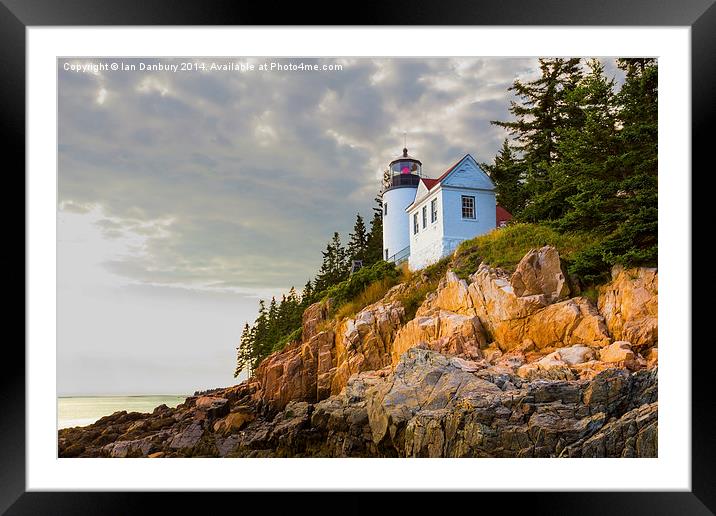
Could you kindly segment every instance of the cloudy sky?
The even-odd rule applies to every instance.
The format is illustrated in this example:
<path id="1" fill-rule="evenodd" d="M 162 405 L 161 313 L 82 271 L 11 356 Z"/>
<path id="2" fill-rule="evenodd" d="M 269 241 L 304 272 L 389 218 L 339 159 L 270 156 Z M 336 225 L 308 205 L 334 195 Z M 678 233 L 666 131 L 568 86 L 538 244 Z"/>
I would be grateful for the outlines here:
<path id="1" fill-rule="evenodd" d="M 335 230 L 346 237 L 358 211 L 368 220 L 384 167 L 402 150 L 405 131 L 410 153 L 422 160 L 427 176 L 436 177 L 468 151 L 479 161 L 491 161 L 506 134 L 488 121 L 508 119 L 509 85 L 516 79 L 536 76 L 536 58 L 384 59 L 134 59 L 58 60 L 59 169 L 58 246 L 58 394 L 184 393 L 232 384 L 236 344 L 243 324 L 254 320 L 258 299 L 278 295 L 294 284 L 299 290 L 320 266 L 321 252 Z M 255 64 L 255 71 L 146 71 L 140 66 L 186 62 Z M 260 64 L 272 62 L 341 65 L 341 71 L 258 71 Z M 111 71 L 112 62 L 136 65 L 136 71 Z"/>

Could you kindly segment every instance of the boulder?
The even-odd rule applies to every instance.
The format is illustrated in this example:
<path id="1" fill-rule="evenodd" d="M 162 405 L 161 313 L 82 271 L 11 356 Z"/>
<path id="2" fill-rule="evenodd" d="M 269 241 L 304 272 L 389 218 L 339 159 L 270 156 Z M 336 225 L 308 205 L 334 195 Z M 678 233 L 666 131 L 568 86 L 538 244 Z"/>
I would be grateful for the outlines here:
<path id="1" fill-rule="evenodd" d="M 570 366 L 587 362 L 596 358 L 596 354 L 592 348 L 584 346 L 574 345 L 576 346 L 559 348 L 556 352 L 562 360 Z"/>
<path id="2" fill-rule="evenodd" d="M 197 443 L 204 433 L 203 427 L 200 422 L 195 422 L 179 433 L 174 436 L 169 443 L 169 447 L 176 449 L 191 448 Z"/>
<path id="3" fill-rule="evenodd" d="M 246 424 L 252 421 L 256 418 L 256 414 L 249 408 L 245 408 L 245 409 L 230 413 L 224 418 L 216 422 L 213 427 L 214 432 L 221 433 L 227 435 L 235 433 L 242 429 Z"/>
<path id="4" fill-rule="evenodd" d="M 518 368 L 517 375 L 529 381 L 540 379 L 551 380 L 574 380 L 575 376 L 566 361 L 562 360 L 560 353 L 556 351 L 547 355 L 538 361 L 524 365 Z"/>
<path id="5" fill-rule="evenodd" d="M 548 305 L 546 298 L 542 295 L 533 295 L 520 297 L 516 295 L 510 282 L 509 274 L 498 268 L 492 268 L 482 263 L 476 273 L 471 276 L 471 282 L 468 287 L 468 293 L 476 314 L 487 329 L 492 332 L 494 327 L 505 321 L 525 318 L 539 311 Z"/>
<path id="6" fill-rule="evenodd" d="M 614 363 L 634 360 L 635 356 L 630 343 L 625 341 L 617 341 L 599 351 L 600 361 Z"/>
<path id="7" fill-rule="evenodd" d="M 105 445 L 105 450 L 111 458 L 141 457 L 146 457 L 152 448 L 151 440 L 147 438 L 129 441 L 119 441 Z"/>
<path id="8" fill-rule="evenodd" d="M 430 349 L 449 355 L 459 355 L 471 359 L 477 359 L 483 357 L 479 349 L 486 346 L 487 342 L 480 321 L 477 317 L 434 308 L 430 311 L 423 310 L 422 315 L 418 315 L 399 330 L 393 342 L 391 353 L 393 364 L 397 364 L 402 354 L 409 349 L 423 343 Z"/>
<path id="9" fill-rule="evenodd" d="M 463 315 L 468 315 L 475 316 L 476 314 L 471 298 L 468 292 L 468 285 L 466 281 L 461 279 L 452 271 L 448 271 L 443 279 L 439 282 L 438 287 L 435 291 L 428 294 L 425 301 L 421 305 L 416 312 L 416 316 L 420 316 L 432 313 L 436 310 L 443 310 Z"/>
<path id="10" fill-rule="evenodd" d="M 196 399 L 195 406 L 199 409 L 207 410 L 215 406 L 224 405 L 229 401 L 224 398 L 213 397 L 207 396 L 203 396 Z"/>
<path id="11" fill-rule="evenodd" d="M 535 295 L 543 295 L 548 303 L 568 297 L 570 291 L 565 274 L 562 269 L 559 254 L 554 246 L 545 246 L 539 249 L 529 251 L 518 264 L 515 271 L 510 279 L 510 283 L 516 296 L 521 297 Z"/>
<path id="12" fill-rule="evenodd" d="M 654 402 L 639 406 L 605 425 L 594 434 L 565 448 L 560 456 L 565 457 L 633 457 L 658 457 L 658 431 L 657 427 L 658 409 L 658 404 Z"/>
<path id="13" fill-rule="evenodd" d="M 630 342 L 634 350 L 644 350 L 658 343 L 658 276 L 656 268 L 637 268 L 625 269 L 620 266 L 615 266 L 612 270 L 612 278 L 610 282 L 598 288 L 598 309 L 605 319 L 606 325 L 614 340 L 622 340 Z"/>
<path id="14" fill-rule="evenodd" d="M 490 397 L 502 392 L 496 385 L 472 374 L 477 368 L 475 364 L 456 357 L 450 357 L 419 347 L 409 349 L 403 354 L 392 375 L 392 381 L 380 383 L 366 391 L 368 421 L 372 434 L 373 443 L 378 444 L 387 439 L 399 449 L 403 447 L 403 433 L 406 424 L 418 411 L 425 410 L 431 411 L 443 409 L 452 404 L 456 396 L 479 403 L 487 403 Z"/>
<path id="15" fill-rule="evenodd" d="M 507 273 L 499 269 L 494 269 L 482 264 L 473 278 L 468 290 L 474 309 L 489 337 L 504 351 L 515 349 L 542 349 L 550 347 L 565 347 L 579 344 L 594 347 L 600 347 L 608 344 L 610 340 L 604 320 L 593 305 L 585 297 L 578 297 L 551 304 L 551 297 L 543 293 L 520 296 L 516 295 Z"/>

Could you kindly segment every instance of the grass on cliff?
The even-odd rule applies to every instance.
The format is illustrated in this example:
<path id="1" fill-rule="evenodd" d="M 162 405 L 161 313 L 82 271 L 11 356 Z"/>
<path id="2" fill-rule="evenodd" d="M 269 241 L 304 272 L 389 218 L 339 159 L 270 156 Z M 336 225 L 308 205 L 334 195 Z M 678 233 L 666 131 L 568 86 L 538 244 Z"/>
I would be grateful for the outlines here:
<path id="1" fill-rule="evenodd" d="M 451 263 L 452 256 L 447 256 L 435 263 L 421 270 L 412 273 L 406 272 L 406 281 L 408 288 L 396 298 L 401 302 L 405 311 L 405 320 L 409 321 L 413 319 L 419 306 L 423 303 L 428 293 L 435 291 L 441 279 L 447 271 Z"/>
<path id="2" fill-rule="evenodd" d="M 446 272 L 450 261 L 450 257 L 445 257 L 440 261 L 417 272 L 410 272 L 407 262 L 396 266 L 387 262 L 379 262 L 371 267 L 359 271 L 346 281 L 338 285 L 329 292 L 329 297 L 334 298 L 334 306 L 331 311 L 331 318 L 336 321 L 355 316 L 358 312 L 367 306 L 381 300 L 392 287 L 400 283 L 408 284 L 408 288 L 395 298 L 404 305 L 407 320 L 414 318 L 416 310 L 425 299 L 428 293 L 435 290 L 440 280 Z M 357 291 L 356 285 L 366 285 L 352 297 L 348 295 Z M 366 284 L 366 279 L 377 278 L 372 281 Z"/>
<path id="3" fill-rule="evenodd" d="M 570 264 L 582 253 L 600 242 L 601 237 L 591 232 L 580 232 L 560 233 L 544 224 L 516 223 L 503 228 L 496 229 L 486 234 L 461 243 L 454 254 L 452 262 L 452 269 L 459 277 L 466 279 L 478 269 L 479 265 L 483 262 L 493 267 L 500 267 L 509 271 L 513 271 L 518 263 L 530 249 L 539 248 L 546 245 L 552 245 L 556 247 L 562 260 L 569 270 Z"/>
<path id="4" fill-rule="evenodd" d="M 404 280 L 405 272 L 390 262 L 380 261 L 370 266 L 362 268 L 353 274 L 346 280 L 326 290 L 324 298 L 332 298 L 332 304 L 330 316 L 337 320 L 354 315 L 367 306 L 381 299 L 390 288 Z"/>
<path id="5" fill-rule="evenodd" d="M 334 318 L 337 320 L 352 317 L 365 307 L 382 299 L 390 288 L 396 284 L 395 278 L 384 278 L 375 281 L 366 286 L 364 290 L 359 293 L 356 298 L 346 302 L 334 311 Z"/>

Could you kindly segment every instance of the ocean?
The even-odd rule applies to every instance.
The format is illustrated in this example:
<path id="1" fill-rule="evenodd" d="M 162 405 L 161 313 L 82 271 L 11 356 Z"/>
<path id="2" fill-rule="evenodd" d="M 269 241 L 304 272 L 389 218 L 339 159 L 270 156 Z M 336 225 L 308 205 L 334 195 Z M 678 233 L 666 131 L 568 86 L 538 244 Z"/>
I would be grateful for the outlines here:
<path id="1" fill-rule="evenodd" d="M 164 404 L 170 407 L 175 407 L 183 402 L 189 395 L 138 395 L 134 396 L 92 396 L 58 397 L 58 429 L 79 426 L 85 426 L 93 423 L 104 416 L 110 415 L 117 411 L 125 410 L 129 412 L 152 412 L 155 407 Z"/>

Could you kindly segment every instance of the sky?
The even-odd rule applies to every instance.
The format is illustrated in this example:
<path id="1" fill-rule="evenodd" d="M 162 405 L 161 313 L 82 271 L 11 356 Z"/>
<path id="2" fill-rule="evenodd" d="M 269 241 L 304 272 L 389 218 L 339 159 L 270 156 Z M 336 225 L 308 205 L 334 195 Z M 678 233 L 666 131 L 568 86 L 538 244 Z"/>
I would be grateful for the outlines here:
<path id="1" fill-rule="evenodd" d="M 211 58 L 167 59 L 58 59 L 57 379 L 58 395 L 143 394 L 181 394 L 238 383 L 233 377 L 236 349 L 243 324 L 254 321 L 259 298 L 269 299 L 295 286 L 299 291 L 321 264 L 321 253 L 335 230 L 346 240 L 358 212 L 369 221 L 384 167 L 401 153 L 405 139 L 411 155 L 421 159 L 425 176 L 436 177 L 468 152 L 480 162 L 491 162 L 507 134 L 489 121 L 509 119 L 510 87 L 515 79 L 529 80 L 537 76 L 537 58 L 333 59 Z M 606 61 L 608 75 L 619 75 L 610 59 Z M 299 69 L 270 70 L 271 62 Z M 224 70 L 212 69 L 211 63 L 239 68 Z M 301 70 L 299 64 L 318 65 L 319 70 Z"/>

